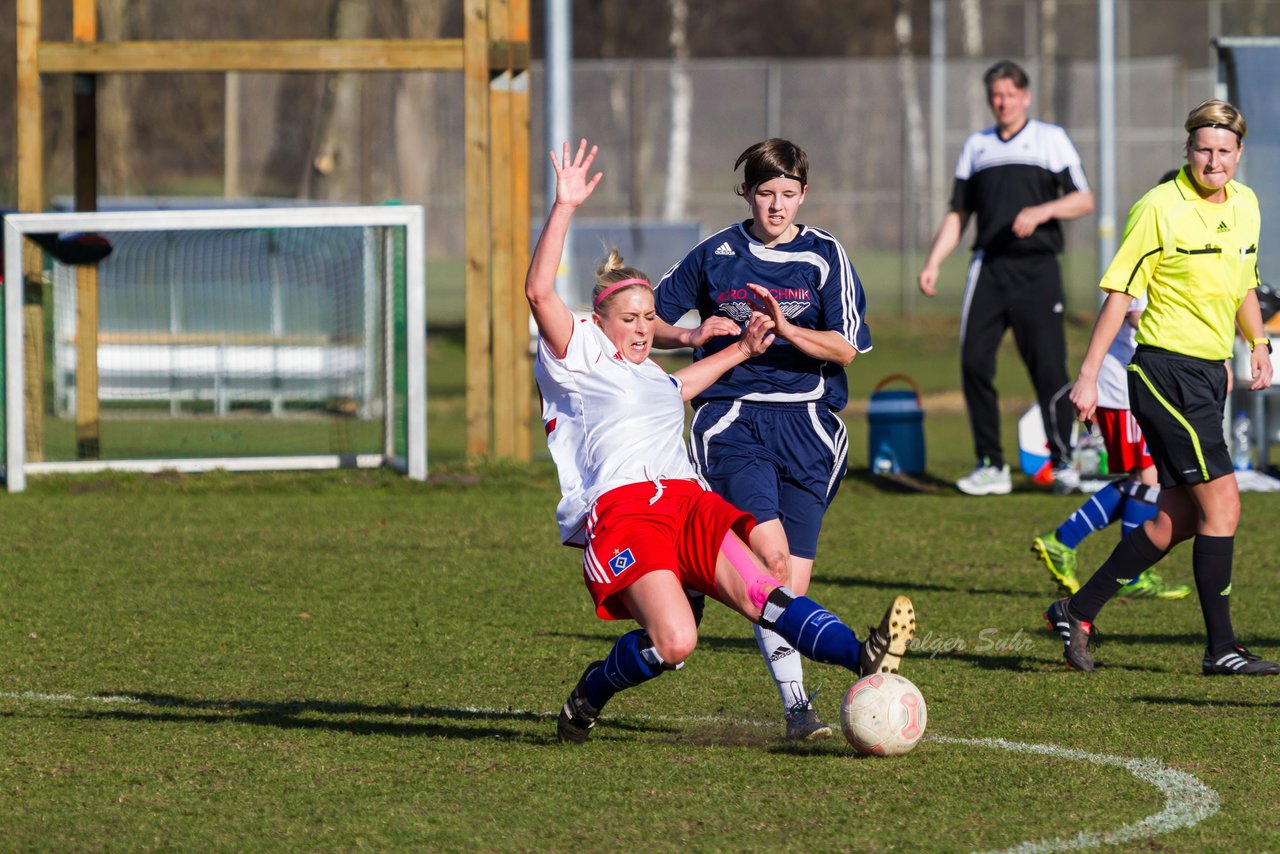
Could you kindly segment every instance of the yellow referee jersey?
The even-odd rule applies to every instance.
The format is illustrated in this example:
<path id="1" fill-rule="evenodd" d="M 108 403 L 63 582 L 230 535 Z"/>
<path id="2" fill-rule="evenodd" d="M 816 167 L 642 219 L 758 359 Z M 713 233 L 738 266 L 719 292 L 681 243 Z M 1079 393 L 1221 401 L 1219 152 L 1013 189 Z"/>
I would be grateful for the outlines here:
<path id="1" fill-rule="evenodd" d="M 1260 230 L 1260 213 L 1255 193 L 1244 185 L 1232 180 L 1226 187 L 1227 197 L 1224 203 L 1211 203 L 1199 198 L 1185 165 L 1174 180 L 1158 185 L 1143 196 L 1130 211 L 1121 245 L 1100 284 L 1100 288 L 1149 299 L 1137 332 L 1136 342 L 1209 360 L 1226 360 L 1232 353 L 1236 313 L 1248 290 L 1258 285 L 1257 248 Z"/>

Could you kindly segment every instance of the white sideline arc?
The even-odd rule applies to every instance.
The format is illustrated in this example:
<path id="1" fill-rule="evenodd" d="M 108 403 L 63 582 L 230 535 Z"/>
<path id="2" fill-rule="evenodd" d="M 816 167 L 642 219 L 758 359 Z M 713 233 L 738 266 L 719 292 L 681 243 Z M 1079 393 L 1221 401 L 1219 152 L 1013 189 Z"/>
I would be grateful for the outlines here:
<path id="1" fill-rule="evenodd" d="M 1074 836 L 1030 841 L 1000 850 L 999 854 L 1039 854 L 1043 852 L 1075 851 L 1132 841 L 1193 826 L 1217 813 L 1220 808 L 1220 795 L 1192 775 L 1169 767 L 1154 759 L 1134 759 L 1051 745 L 1015 742 L 997 738 L 961 738 L 925 735 L 925 739 L 938 743 L 993 748 L 1120 768 L 1139 780 L 1155 787 L 1164 797 L 1164 809 L 1137 822 L 1108 831 L 1098 832 L 1082 831 Z"/>
<path id="2" fill-rule="evenodd" d="M 1045 852 L 1076 851 L 1128 842 L 1193 826 L 1216 814 L 1220 809 L 1220 795 L 1191 774 L 1173 769 L 1154 759 L 1135 759 L 1046 744 L 1017 742 L 999 738 L 964 738 L 927 734 L 923 740 L 941 744 L 997 749 L 1118 768 L 1157 789 L 1164 796 L 1164 808 L 1159 812 L 1113 830 L 1097 832 L 1084 831 L 1067 838 L 1060 837 L 1023 842 L 988 854 L 1041 854 Z M 49 702 L 123 704 L 144 704 L 145 700 L 125 695 L 83 695 L 24 692 L 0 692 L 0 700 Z M 628 715 L 624 717 L 672 722 L 689 721 L 767 727 L 776 727 L 776 722 L 769 723 L 702 716 Z M 493 710 L 460 706 L 452 711 L 476 714 L 528 715 L 550 718 L 557 712 L 539 712 L 509 709 Z"/>

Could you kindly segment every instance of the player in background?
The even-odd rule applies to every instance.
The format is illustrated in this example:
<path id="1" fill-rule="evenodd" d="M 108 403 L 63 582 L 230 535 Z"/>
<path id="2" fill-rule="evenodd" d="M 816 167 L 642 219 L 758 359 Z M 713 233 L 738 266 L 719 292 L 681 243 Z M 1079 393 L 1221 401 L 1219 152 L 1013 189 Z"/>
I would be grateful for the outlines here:
<path id="1" fill-rule="evenodd" d="M 807 194 L 809 162 L 805 151 L 790 141 L 776 138 L 758 142 L 741 153 L 733 168 L 743 167 L 743 180 L 735 191 L 746 200 L 750 218 L 716 232 L 697 245 L 663 277 L 654 291 L 659 322 L 654 344 L 658 347 L 693 346 L 695 363 L 734 347 L 734 337 L 750 317 L 755 286 L 764 286 L 781 309 L 775 316 L 775 342 L 764 354 L 732 369 L 694 398 L 689 440 L 698 470 L 716 492 L 757 519 L 749 544 L 774 576 L 802 595 L 809 587 L 823 517 L 847 470 L 847 432 L 839 414 L 849 399 L 845 367 L 872 347 L 862 286 L 844 249 L 830 233 L 795 221 Z M 755 639 L 781 697 L 788 739 L 805 740 L 829 736 L 832 729 L 815 715 L 804 681 L 802 662 L 790 643 L 767 627 L 756 626 Z M 671 326 L 691 310 L 698 313 L 701 325 L 692 330 Z"/>
<path id="2" fill-rule="evenodd" d="M 1064 594 L 1073 595 L 1081 586 L 1076 576 L 1077 546 L 1089 535 L 1119 521 L 1121 538 L 1126 536 L 1147 520 L 1155 517 L 1160 488 L 1156 469 L 1136 420 L 1130 411 L 1127 384 L 1127 366 L 1134 352 L 1136 331 L 1145 299 L 1135 299 L 1128 309 L 1124 322 L 1103 359 L 1097 382 L 1097 426 L 1105 444 L 1112 472 L 1128 474 L 1124 480 L 1110 482 L 1092 495 L 1058 527 L 1035 538 L 1032 547 Z M 1151 568 L 1120 589 L 1119 595 L 1136 598 L 1181 599 L 1190 594 L 1188 585 L 1169 585 Z"/>
<path id="3" fill-rule="evenodd" d="M 1064 390 L 1068 383 L 1064 321 L 1064 299 L 1058 257 L 1064 247 L 1061 222 L 1091 213 L 1094 202 L 1077 152 L 1062 127 L 1029 118 L 1030 82 L 1024 70 L 1013 62 L 1000 61 L 983 75 L 988 101 L 997 124 L 967 137 L 958 159 L 950 208 L 938 228 L 917 283 L 926 296 L 936 296 L 940 264 L 957 247 L 969 219 L 976 214 L 976 235 L 966 281 L 960 324 L 962 383 L 977 460 L 975 469 L 956 483 L 958 490 L 971 495 L 1008 495 L 1013 485 L 1002 447 L 999 402 L 994 380 L 1000 341 L 1010 328 L 1035 390 L 1049 443 L 1055 493 L 1076 492 L 1080 478 L 1070 464 L 1073 410 Z"/>
<path id="4" fill-rule="evenodd" d="M 1121 245 L 1099 285 L 1106 295 L 1070 397 L 1082 420 L 1094 418 L 1098 403 L 1098 376 L 1106 353 L 1135 298 L 1148 299 L 1137 329 L 1135 352 L 1128 369 L 1130 406 L 1148 443 L 1161 483 L 1157 515 L 1121 540 L 1104 563 L 1076 593 L 1051 603 L 1044 616 L 1050 628 L 1062 637 L 1067 665 L 1088 672 L 1095 668 L 1088 646 L 1097 614 L 1126 583 L 1158 562 L 1178 543 L 1193 538 L 1193 573 L 1208 637 L 1201 670 L 1206 675 L 1276 675 L 1280 666 L 1255 655 L 1237 641 L 1230 615 L 1234 542 L 1240 511 L 1239 491 L 1222 425 L 1230 379 L 1229 360 L 1236 326 L 1250 343 L 1251 392 L 1267 388 L 1272 383 L 1271 345 L 1265 336 L 1257 294 L 1260 217 L 1256 194 L 1234 179 L 1248 126 L 1236 107 L 1221 100 L 1207 100 L 1192 110 L 1185 121 L 1187 163 L 1173 180 L 1152 189 L 1131 208 Z"/>
<path id="5" fill-rule="evenodd" d="M 753 311 L 742 334 L 727 347 L 670 375 L 649 358 L 655 321 L 652 285 L 637 271 L 624 265 L 615 250 L 597 275 L 591 320 L 578 320 L 555 292 L 554 281 L 573 211 L 591 195 L 603 174 L 588 177 L 597 150 L 583 140 L 574 155 L 566 142 L 561 156 L 550 155 L 557 177 L 557 195 L 531 260 L 524 291 L 540 335 L 535 370 L 549 448 L 557 466 L 563 495 L 556 512 L 563 543 L 584 548 L 583 575 L 601 619 L 634 619 L 641 627 L 620 637 L 604 660 L 589 663 L 558 716 L 559 739 L 576 743 L 585 742 L 611 696 L 681 666 L 697 644 L 697 624 L 685 589 L 715 598 L 755 623 L 766 625 L 807 657 L 842 666 L 860 675 L 896 670 L 914 632 L 914 614 L 909 598 L 897 596 L 878 627 L 862 642 L 835 615 L 774 579 L 747 545 L 755 520 L 708 489 L 695 472 L 683 440 L 685 401 L 711 385 L 722 373 L 768 350 L 783 310 L 765 287 L 753 287 Z"/>

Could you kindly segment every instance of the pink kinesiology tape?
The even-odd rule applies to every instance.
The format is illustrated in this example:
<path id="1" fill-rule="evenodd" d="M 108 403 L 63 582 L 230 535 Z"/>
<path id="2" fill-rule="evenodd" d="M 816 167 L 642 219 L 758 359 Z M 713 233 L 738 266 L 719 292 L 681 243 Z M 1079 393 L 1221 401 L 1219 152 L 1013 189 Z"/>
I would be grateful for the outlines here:
<path id="1" fill-rule="evenodd" d="M 723 540 L 721 550 L 746 584 L 750 600 L 757 609 L 762 610 L 771 592 L 781 585 L 778 581 L 763 571 L 752 553 L 734 533 L 730 532 Z"/>

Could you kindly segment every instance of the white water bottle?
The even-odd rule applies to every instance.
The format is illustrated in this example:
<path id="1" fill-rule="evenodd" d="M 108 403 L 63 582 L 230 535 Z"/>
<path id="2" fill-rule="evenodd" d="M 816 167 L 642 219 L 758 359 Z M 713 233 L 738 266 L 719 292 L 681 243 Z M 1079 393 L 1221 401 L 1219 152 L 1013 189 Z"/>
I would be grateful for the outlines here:
<path id="1" fill-rule="evenodd" d="M 1083 477 L 1095 477 L 1104 473 L 1102 459 L 1105 452 L 1105 446 L 1100 435 L 1091 428 L 1085 430 L 1079 438 L 1073 455 L 1074 466 Z"/>
<path id="2" fill-rule="evenodd" d="M 1251 458 L 1251 427 L 1249 419 L 1243 410 L 1242 410 L 1237 412 L 1232 431 L 1232 456 L 1234 468 L 1239 471 L 1243 471 L 1252 469 Z"/>

